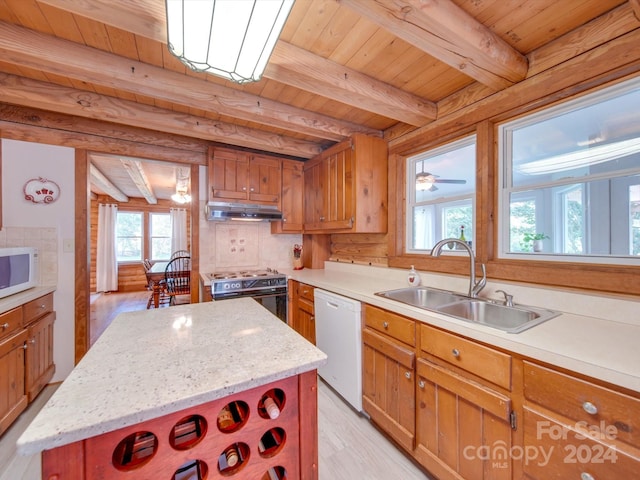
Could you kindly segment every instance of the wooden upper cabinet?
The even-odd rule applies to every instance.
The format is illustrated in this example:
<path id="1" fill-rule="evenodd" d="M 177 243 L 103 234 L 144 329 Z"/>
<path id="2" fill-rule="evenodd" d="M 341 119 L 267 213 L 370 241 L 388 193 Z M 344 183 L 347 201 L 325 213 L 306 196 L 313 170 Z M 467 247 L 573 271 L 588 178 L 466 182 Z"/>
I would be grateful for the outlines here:
<path id="1" fill-rule="evenodd" d="M 208 200 L 215 201 L 241 202 L 279 205 L 281 186 L 281 159 L 234 149 L 211 147 L 209 151 L 208 177 L 209 183 L 209 191 Z"/>
<path id="2" fill-rule="evenodd" d="M 304 187 L 303 162 L 292 160 L 282 160 L 282 178 L 281 201 L 281 208 L 283 215 L 283 221 L 271 221 L 271 233 L 299 233 L 303 231 L 304 209 Z"/>
<path id="3" fill-rule="evenodd" d="M 348 233 L 383 233 L 387 231 L 387 146 L 383 139 L 358 134 L 348 140 L 333 146 L 317 157 L 305 163 L 305 204 L 304 229 L 306 233 Z"/>

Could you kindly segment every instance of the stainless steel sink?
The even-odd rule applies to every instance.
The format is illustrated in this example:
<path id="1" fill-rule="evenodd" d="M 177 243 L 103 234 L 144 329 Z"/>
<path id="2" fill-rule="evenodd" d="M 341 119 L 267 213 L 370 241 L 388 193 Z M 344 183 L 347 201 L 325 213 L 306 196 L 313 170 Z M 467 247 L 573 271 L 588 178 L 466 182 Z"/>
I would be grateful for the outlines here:
<path id="1" fill-rule="evenodd" d="M 487 326 L 511 333 L 518 333 L 523 331 L 559 315 L 558 312 L 539 308 L 518 305 L 514 306 L 501 305 L 488 300 L 484 300 L 430 287 L 409 287 L 387 291 L 376 292 L 375 295 L 404 303 L 416 307 Z"/>
<path id="2" fill-rule="evenodd" d="M 558 315 L 558 312 L 530 307 L 522 307 L 516 306 L 512 307 L 501 305 L 479 300 L 468 300 L 441 306 L 435 309 L 437 312 L 502 330 L 511 333 L 518 333 L 532 327 Z"/>
<path id="3" fill-rule="evenodd" d="M 443 290 L 426 287 L 410 287 L 374 293 L 377 295 L 417 307 L 429 309 L 434 309 L 439 306 L 459 301 L 469 299 L 466 296 Z"/>

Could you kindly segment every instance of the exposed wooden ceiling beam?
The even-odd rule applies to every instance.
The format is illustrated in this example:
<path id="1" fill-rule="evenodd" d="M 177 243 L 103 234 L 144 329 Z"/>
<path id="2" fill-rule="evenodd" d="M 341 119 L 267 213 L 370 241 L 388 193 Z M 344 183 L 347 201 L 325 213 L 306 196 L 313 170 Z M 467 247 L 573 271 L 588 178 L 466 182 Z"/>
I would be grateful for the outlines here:
<path id="1" fill-rule="evenodd" d="M 434 103 L 396 88 L 332 61 L 328 60 L 288 43 L 280 41 L 275 48 L 265 72 L 264 76 L 278 81 L 355 107 L 364 109 L 415 126 L 422 126 L 436 118 L 437 109 Z"/>
<path id="2" fill-rule="evenodd" d="M 528 67 L 527 59 L 489 29 L 480 23 L 450 0 L 339 0 L 346 6 L 402 39 L 479 82 L 496 90 L 501 90 L 525 78 Z"/>
<path id="3" fill-rule="evenodd" d="M 251 122 L 279 128 L 301 134 L 334 141 L 339 141 L 357 132 L 371 135 L 382 136 L 379 131 L 319 114 L 220 85 L 192 76 L 188 76 L 139 62 L 69 41 L 56 38 L 0 21 L 0 53 L 3 61 L 14 65 L 23 66 L 138 95 L 149 96 L 177 104 L 198 109 L 205 109 Z"/>
<path id="4" fill-rule="evenodd" d="M 112 183 L 108 179 L 100 170 L 92 164 L 90 164 L 90 182 L 98 188 L 103 191 L 114 199 L 120 202 L 128 202 L 129 198 Z"/>
<path id="5" fill-rule="evenodd" d="M 636 18 L 640 21 L 640 0 L 628 0 L 628 2 L 632 9 Z"/>
<path id="6" fill-rule="evenodd" d="M 436 118 L 436 107 L 434 103 L 401 90 L 287 43 L 279 40 L 263 76 L 276 81 L 359 108 L 380 114 L 414 126 L 422 126 Z M 142 0 L 136 3 L 124 0 L 96 0 L 81 2 L 74 0 L 43 0 L 43 2 L 59 8 L 166 44 L 166 13 L 162 3 L 157 0 Z"/>
<path id="7" fill-rule="evenodd" d="M 130 158 L 119 158 L 122 164 L 139 191 L 149 204 L 157 204 L 158 201 L 148 180 L 141 161 Z"/>
<path id="8" fill-rule="evenodd" d="M 312 158 L 323 150 L 322 145 L 295 138 L 282 136 L 263 131 L 170 111 L 155 107 L 78 90 L 7 74 L 0 73 L 0 100 L 8 103 L 59 112 L 91 119 L 102 120 L 108 119 L 114 123 L 145 128 L 167 133 L 180 135 L 304 158 Z"/>

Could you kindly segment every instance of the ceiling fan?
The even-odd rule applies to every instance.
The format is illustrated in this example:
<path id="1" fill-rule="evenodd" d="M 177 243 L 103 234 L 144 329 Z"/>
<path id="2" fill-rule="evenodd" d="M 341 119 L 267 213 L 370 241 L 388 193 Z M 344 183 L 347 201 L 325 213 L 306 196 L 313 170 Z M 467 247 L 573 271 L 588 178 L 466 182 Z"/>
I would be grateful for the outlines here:
<path id="1" fill-rule="evenodd" d="M 416 174 L 416 191 L 435 191 L 439 189 L 435 185 L 435 183 L 464 184 L 466 184 L 466 180 L 462 179 L 442 179 L 438 176 L 428 172 L 424 172 L 424 162 L 421 168 L 421 172 Z"/>

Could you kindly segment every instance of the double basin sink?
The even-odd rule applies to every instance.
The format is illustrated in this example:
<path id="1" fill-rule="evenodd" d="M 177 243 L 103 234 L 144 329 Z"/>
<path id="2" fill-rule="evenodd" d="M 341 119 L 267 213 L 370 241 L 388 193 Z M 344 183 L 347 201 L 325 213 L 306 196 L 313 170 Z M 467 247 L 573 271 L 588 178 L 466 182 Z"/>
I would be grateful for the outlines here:
<path id="1" fill-rule="evenodd" d="M 453 292 L 429 287 L 409 287 L 374 293 L 379 296 L 460 319 L 495 328 L 510 333 L 518 333 L 559 315 L 559 312 L 533 307 L 516 305 L 512 306 L 503 305 L 489 300 L 474 298 Z"/>

